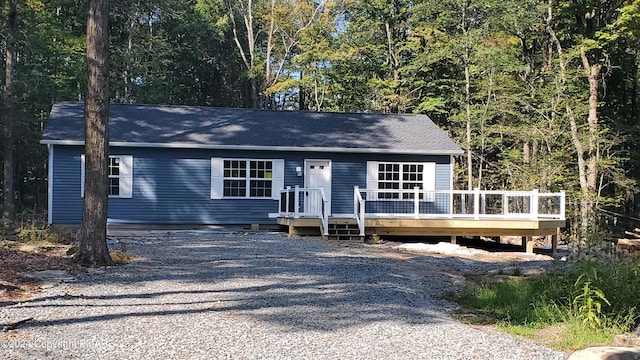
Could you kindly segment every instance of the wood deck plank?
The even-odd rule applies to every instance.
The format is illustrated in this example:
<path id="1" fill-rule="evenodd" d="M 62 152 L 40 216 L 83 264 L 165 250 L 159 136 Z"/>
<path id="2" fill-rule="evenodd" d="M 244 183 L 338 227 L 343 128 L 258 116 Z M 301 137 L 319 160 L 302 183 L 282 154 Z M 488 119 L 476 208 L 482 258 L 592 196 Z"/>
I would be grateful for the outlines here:
<path id="1" fill-rule="evenodd" d="M 534 236 L 557 235 L 559 229 L 565 227 L 566 223 L 564 220 L 528 220 L 524 219 L 520 220 L 482 219 L 476 220 L 468 219 L 392 219 L 370 218 L 365 220 L 366 234 L 413 236 Z M 278 224 L 299 227 L 318 227 L 322 225 L 319 218 L 278 218 Z M 344 219 L 341 220 L 335 223 L 344 223 Z M 330 224 L 334 222 L 330 218 Z"/>

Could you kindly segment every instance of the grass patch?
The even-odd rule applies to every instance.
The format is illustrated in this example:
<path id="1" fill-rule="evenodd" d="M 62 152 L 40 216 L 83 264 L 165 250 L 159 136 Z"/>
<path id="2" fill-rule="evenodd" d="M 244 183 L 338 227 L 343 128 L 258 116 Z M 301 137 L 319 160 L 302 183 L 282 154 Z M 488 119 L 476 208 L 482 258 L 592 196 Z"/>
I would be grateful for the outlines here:
<path id="1" fill-rule="evenodd" d="M 592 346 L 599 346 L 608 345 L 612 343 L 614 336 L 626 331 L 615 326 L 611 327 L 595 328 L 585 327 L 580 321 L 570 320 L 566 321 L 544 325 L 537 324 L 523 325 L 517 325 L 506 323 L 499 323 L 495 326 L 505 332 L 521 337 L 533 340 L 542 344 L 558 350 L 577 350 Z"/>
<path id="2" fill-rule="evenodd" d="M 562 350 L 577 349 L 596 344 L 610 344 L 615 335 L 627 332 L 639 324 L 636 312 L 640 305 L 640 265 L 628 262 L 607 262 L 581 261 L 565 273 L 552 273 L 544 277 L 532 278 L 515 277 L 503 282 L 485 281 L 472 289 L 460 294 L 449 294 L 448 298 L 458 303 L 478 318 L 485 319 L 507 332 L 540 341 L 546 345 Z M 462 320 L 473 316 L 455 316 Z"/>
<path id="3" fill-rule="evenodd" d="M 127 264 L 136 259 L 136 256 L 128 251 L 127 243 L 119 243 L 118 249 L 111 249 L 109 252 L 114 265 L 123 265 Z"/>
<path id="4" fill-rule="evenodd" d="M 50 227 L 49 225 L 39 223 L 35 221 L 27 221 L 27 222 L 18 227 L 15 231 L 15 240 L 21 243 L 34 244 L 70 244 L 76 236 L 70 232 Z"/>
<path id="5" fill-rule="evenodd" d="M 135 259 L 135 255 L 132 254 L 122 250 L 112 250 L 111 252 L 110 250 L 110 255 L 115 266 L 116 265 L 124 265 L 129 263 Z"/>

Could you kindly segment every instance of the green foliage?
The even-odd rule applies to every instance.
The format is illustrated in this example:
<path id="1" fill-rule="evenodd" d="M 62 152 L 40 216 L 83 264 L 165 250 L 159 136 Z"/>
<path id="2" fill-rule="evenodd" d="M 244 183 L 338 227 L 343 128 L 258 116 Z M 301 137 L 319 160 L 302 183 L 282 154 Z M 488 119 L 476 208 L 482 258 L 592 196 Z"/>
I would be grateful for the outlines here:
<path id="1" fill-rule="evenodd" d="M 599 206 L 616 207 L 631 205 L 640 171 L 638 70 L 640 61 L 637 45 L 640 34 L 640 0 L 626 0 L 621 2 L 509 0 L 420 0 L 409 2 L 384 0 L 254 1 L 255 64 L 248 70 L 238 52 L 228 11 L 248 4 L 245 0 L 157 0 L 138 2 L 113 0 L 111 10 L 111 93 L 114 102 L 177 104 L 231 107 L 251 107 L 251 76 L 257 79 L 270 106 L 280 109 L 309 109 L 327 111 L 427 113 L 463 146 L 472 150 L 472 174 L 457 168 L 455 174 L 458 185 L 470 177 L 479 188 L 567 190 L 569 217 L 579 213 L 579 199 L 588 196 Z M 16 131 L 17 194 L 22 208 L 43 208 L 46 203 L 46 148 L 37 144 L 53 101 L 82 101 L 86 91 L 85 31 L 87 6 L 84 2 L 32 0 L 18 4 L 19 30 L 16 90 L 19 112 Z M 599 119 L 596 133 L 598 185 L 588 194 L 581 193 L 577 157 L 566 108 L 570 105 L 577 120 L 578 139 L 585 142 L 589 134 L 587 123 L 589 90 L 579 50 L 584 49 L 590 63 L 605 66 L 600 82 Z M 575 229 L 588 241 L 600 237 L 599 229 Z M 4 41 L 7 3 L 0 10 L 0 41 Z M 273 47 L 267 60 L 267 36 L 271 19 L 274 25 Z M 557 34 L 564 58 L 550 39 L 550 30 Z M 469 97 L 465 90 L 465 68 L 469 73 Z M 244 44 L 249 35 L 240 31 L 238 40 Z M 471 140 L 466 137 L 466 121 L 471 124 Z M 238 16 L 239 31 L 244 25 Z"/>
<path id="2" fill-rule="evenodd" d="M 527 279 L 518 277 L 510 281 L 485 283 L 470 292 L 464 293 L 452 299 L 466 307 L 475 309 L 481 313 L 496 320 L 516 324 L 543 324 L 561 321 L 566 315 L 560 304 L 555 302 L 555 299 L 561 296 L 562 291 L 559 285 L 541 278 Z"/>
<path id="3" fill-rule="evenodd" d="M 517 325 L 504 323 L 496 324 L 498 328 L 508 333 L 519 336 L 542 342 L 546 345 L 559 350 L 577 350 L 592 346 L 596 344 L 610 344 L 613 340 L 614 336 L 625 331 L 615 326 L 607 326 L 595 329 L 583 326 L 582 322 L 576 321 L 567 321 L 557 324 L 545 326 Z"/>
<path id="4" fill-rule="evenodd" d="M 45 225 L 40 225 L 35 221 L 31 221 L 26 224 L 19 227 L 17 235 L 19 241 L 25 243 L 35 244 L 42 243 L 61 243 L 65 239 L 61 238 L 65 235 L 51 229 Z"/>
<path id="5" fill-rule="evenodd" d="M 557 328 L 561 333 L 554 346 L 561 349 L 578 348 L 587 344 L 610 342 L 614 335 L 626 332 L 638 325 L 638 318 L 636 310 L 640 304 L 640 300 L 637 296 L 640 291 L 640 265 L 629 262 L 617 262 L 607 263 L 587 261 L 582 261 L 565 271 L 538 278 L 518 278 L 503 282 L 486 282 L 472 290 L 456 295 L 451 295 L 450 299 L 492 320 L 511 332 L 534 337 L 538 329 Z"/>
<path id="6" fill-rule="evenodd" d="M 611 305 L 602 291 L 593 285 L 593 281 L 597 281 L 597 270 L 593 268 L 588 272 L 580 274 L 574 285 L 574 289 L 572 297 L 572 315 L 581 320 L 583 324 L 594 329 L 602 327 L 602 320 L 604 315 L 602 309 L 603 304 Z"/>

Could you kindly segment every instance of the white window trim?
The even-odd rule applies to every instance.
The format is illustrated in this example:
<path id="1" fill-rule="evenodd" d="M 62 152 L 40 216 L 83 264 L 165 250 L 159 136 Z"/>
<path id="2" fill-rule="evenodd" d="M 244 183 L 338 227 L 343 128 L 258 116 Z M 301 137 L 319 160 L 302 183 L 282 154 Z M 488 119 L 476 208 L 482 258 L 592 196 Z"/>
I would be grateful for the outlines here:
<path id="1" fill-rule="evenodd" d="M 110 155 L 109 158 L 120 158 L 119 179 L 119 195 L 109 195 L 109 198 L 133 198 L 133 155 Z M 85 155 L 81 153 L 81 197 L 84 198 L 85 172 Z"/>
<path id="2" fill-rule="evenodd" d="M 248 158 L 231 158 L 211 157 L 211 199 L 267 199 L 280 200 L 280 192 L 284 187 L 284 159 L 270 159 Z M 229 161 L 246 161 L 247 173 L 246 179 L 247 183 L 245 196 L 237 197 L 224 196 L 224 160 Z M 250 178 L 250 161 L 270 161 L 272 164 L 272 178 L 268 179 Z M 253 180 L 272 180 L 271 197 L 262 197 L 250 196 L 250 181 Z"/>
<path id="3" fill-rule="evenodd" d="M 366 188 L 369 190 L 378 190 L 378 184 L 380 180 L 378 178 L 379 164 L 396 164 L 400 165 L 400 178 L 399 183 L 401 186 L 403 182 L 402 177 L 402 169 L 403 165 L 423 165 L 423 172 L 422 191 L 424 195 L 424 199 L 421 201 L 430 202 L 435 202 L 435 193 L 436 188 L 435 184 L 436 174 L 436 162 L 408 162 L 386 161 L 367 161 L 367 181 Z M 376 200 L 382 201 L 391 199 L 380 198 L 376 195 Z M 383 189 L 387 192 L 393 192 L 393 189 Z M 392 199 L 393 201 L 397 201 L 400 199 Z"/>

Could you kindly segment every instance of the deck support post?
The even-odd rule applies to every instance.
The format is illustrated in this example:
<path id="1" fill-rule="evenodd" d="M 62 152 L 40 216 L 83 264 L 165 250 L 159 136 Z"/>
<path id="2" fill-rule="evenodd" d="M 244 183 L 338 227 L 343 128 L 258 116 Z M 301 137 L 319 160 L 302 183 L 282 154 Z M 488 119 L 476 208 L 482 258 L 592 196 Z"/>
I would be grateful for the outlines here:
<path id="1" fill-rule="evenodd" d="M 557 252 L 558 243 L 560 236 L 561 233 L 560 228 L 558 228 L 556 229 L 556 233 L 554 236 L 553 234 L 551 240 L 552 250 L 552 254 L 554 254 L 554 256 Z"/>
<path id="2" fill-rule="evenodd" d="M 522 236 L 522 244 L 523 248 L 526 253 L 533 253 L 533 236 Z"/>
<path id="3" fill-rule="evenodd" d="M 291 238 L 296 235 L 297 232 L 295 226 L 291 225 L 289 225 L 288 236 L 290 238 Z"/>
<path id="4" fill-rule="evenodd" d="M 451 235 L 451 236 L 450 240 L 451 244 L 457 244 L 457 236 L 455 235 Z"/>

